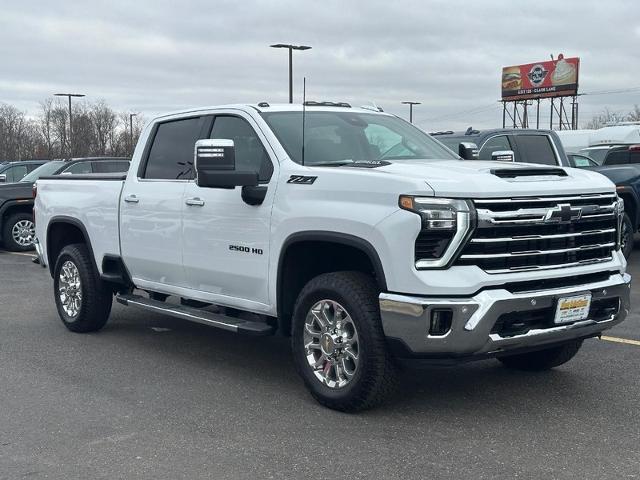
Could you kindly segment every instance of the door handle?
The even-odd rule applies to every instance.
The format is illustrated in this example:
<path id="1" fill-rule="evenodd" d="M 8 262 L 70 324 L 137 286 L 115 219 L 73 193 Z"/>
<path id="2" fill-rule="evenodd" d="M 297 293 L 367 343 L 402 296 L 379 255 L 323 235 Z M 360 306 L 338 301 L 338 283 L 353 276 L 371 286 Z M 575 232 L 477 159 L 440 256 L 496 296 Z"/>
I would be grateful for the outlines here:
<path id="1" fill-rule="evenodd" d="M 186 199 L 185 204 L 191 206 L 204 206 L 205 204 L 204 200 L 201 199 L 197 197 L 193 197 L 195 198 L 190 198 Z"/>
<path id="2" fill-rule="evenodd" d="M 124 199 L 125 202 L 130 203 L 138 203 L 139 201 L 139 200 L 136 195 L 133 194 L 126 196 Z"/>

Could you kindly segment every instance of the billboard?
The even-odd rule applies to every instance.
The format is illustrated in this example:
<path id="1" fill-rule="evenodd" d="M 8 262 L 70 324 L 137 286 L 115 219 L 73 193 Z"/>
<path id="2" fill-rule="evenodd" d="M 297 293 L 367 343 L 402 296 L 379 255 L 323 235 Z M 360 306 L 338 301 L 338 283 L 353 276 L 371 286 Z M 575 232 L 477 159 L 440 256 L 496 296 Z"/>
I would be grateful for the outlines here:
<path id="1" fill-rule="evenodd" d="M 502 68 L 502 100 L 521 100 L 548 97 L 572 96 L 577 94 L 578 89 L 579 57 L 565 58 L 561 53 L 556 61 L 552 60 Z"/>

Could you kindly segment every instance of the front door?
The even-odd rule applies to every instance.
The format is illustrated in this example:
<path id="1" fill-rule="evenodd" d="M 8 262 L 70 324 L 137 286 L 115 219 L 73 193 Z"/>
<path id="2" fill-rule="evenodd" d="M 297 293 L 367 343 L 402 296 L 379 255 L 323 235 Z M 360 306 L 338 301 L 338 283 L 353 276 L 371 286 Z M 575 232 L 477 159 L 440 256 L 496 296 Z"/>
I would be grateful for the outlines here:
<path id="1" fill-rule="evenodd" d="M 151 144 L 145 151 L 137 175 L 129 174 L 120 200 L 121 218 L 121 248 L 123 260 L 128 267 L 134 281 L 139 287 L 166 293 L 180 294 L 187 284 L 182 263 L 182 216 L 185 188 L 193 174 L 192 169 L 194 145 L 205 131 L 206 117 L 190 117 L 159 123 L 155 126 L 151 138 Z"/>
<path id="2" fill-rule="evenodd" d="M 259 171 L 260 184 L 267 187 L 266 198 L 261 205 L 252 206 L 242 200 L 242 187 L 232 189 L 202 188 L 191 182 L 187 184 L 184 196 L 183 225 L 183 260 L 189 287 L 201 293 L 200 298 L 214 303 L 256 311 L 264 311 L 268 302 L 268 284 L 269 248 L 271 208 L 275 187 L 274 165 L 265 146 L 270 149 L 256 128 L 254 121 L 248 116 L 236 114 L 221 114 L 214 117 L 210 138 L 234 140 L 235 149 L 236 171 Z"/>

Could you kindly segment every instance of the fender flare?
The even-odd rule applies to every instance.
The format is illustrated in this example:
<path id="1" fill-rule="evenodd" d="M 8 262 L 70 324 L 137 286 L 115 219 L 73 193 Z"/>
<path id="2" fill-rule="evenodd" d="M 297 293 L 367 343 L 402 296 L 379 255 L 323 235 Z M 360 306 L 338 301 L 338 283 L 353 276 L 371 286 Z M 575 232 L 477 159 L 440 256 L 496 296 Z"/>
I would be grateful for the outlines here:
<path id="1" fill-rule="evenodd" d="M 91 257 L 92 262 L 96 272 L 99 272 L 97 265 L 90 238 L 86 228 L 82 222 L 76 218 L 63 215 L 59 215 L 51 218 L 47 226 L 46 246 L 47 258 L 51 276 L 53 277 L 55 265 L 57 259 L 52 259 L 50 256 L 51 237 L 50 233 L 52 226 L 59 224 L 65 224 L 72 225 L 80 230 L 83 236 Z"/>
<path id="2" fill-rule="evenodd" d="M 366 254 L 373 266 L 379 288 L 383 291 L 387 291 L 387 285 L 383 267 L 378 253 L 371 243 L 360 237 L 348 234 L 338 232 L 320 231 L 304 231 L 294 233 L 287 237 L 283 243 L 280 252 L 278 263 L 276 290 L 276 296 L 277 308 L 279 309 L 282 304 L 283 264 L 288 248 L 297 243 L 308 241 L 316 241 L 339 244 L 355 248 Z"/>

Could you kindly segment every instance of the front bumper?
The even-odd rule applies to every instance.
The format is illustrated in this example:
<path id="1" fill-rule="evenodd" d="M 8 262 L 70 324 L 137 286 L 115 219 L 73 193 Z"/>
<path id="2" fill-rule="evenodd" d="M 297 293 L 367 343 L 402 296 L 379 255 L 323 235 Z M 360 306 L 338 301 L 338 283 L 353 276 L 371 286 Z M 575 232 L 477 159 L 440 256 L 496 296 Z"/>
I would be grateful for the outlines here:
<path id="1" fill-rule="evenodd" d="M 469 298 L 422 297 L 385 293 L 380 294 L 379 299 L 383 330 L 399 357 L 436 358 L 478 357 L 498 355 L 512 351 L 531 349 L 574 339 L 594 336 L 624 320 L 630 309 L 630 274 L 613 273 L 606 280 L 568 287 L 513 293 L 503 288 L 484 290 Z M 593 302 L 618 299 L 617 310 L 603 318 L 589 318 L 569 324 L 553 325 L 553 313 L 544 328 L 536 327 L 522 333 L 503 336 L 494 329 L 496 322 L 501 316 L 515 312 L 525 314 L 529 312 L 555 308 L 558 298 L 591 292 Z M 451 329 L 444 335 L 429 335 L 431 312 L 435 309 L 450 309 L 453 313 Z"/>

